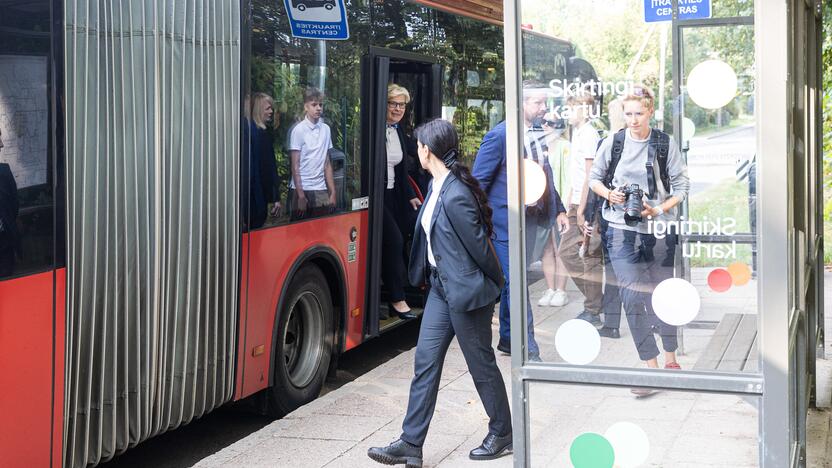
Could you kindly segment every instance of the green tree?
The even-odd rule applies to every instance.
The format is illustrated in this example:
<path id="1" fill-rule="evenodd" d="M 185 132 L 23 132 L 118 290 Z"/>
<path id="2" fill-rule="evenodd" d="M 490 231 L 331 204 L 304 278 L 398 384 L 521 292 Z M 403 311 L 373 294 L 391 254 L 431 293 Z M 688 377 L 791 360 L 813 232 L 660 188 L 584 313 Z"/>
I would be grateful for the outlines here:
<path id="1" fill-rule="evenodd" d="M 822 55 L 823 75 L 822 79 L 823 149 L 824 218 L 824 228 L 825 262 L 828 266 L 832 261 L 832 2 L 826 1 L 823 5 L 823 32 Z"/>

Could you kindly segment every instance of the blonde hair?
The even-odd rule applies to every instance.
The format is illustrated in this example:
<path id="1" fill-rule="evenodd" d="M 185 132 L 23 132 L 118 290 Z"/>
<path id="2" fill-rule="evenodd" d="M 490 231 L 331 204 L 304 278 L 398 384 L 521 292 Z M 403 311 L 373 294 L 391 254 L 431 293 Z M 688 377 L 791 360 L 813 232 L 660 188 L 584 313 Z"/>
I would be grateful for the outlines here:
<path id="1" fill-rule="evenodd" d="M 584 91 L 580 91 L 575 93 L 570 94 L 567 98 L 567 105 L 574 105 L 576 104 L 581 105 L 591 106 L 595 104 L 595 97 L 589 92 Z"/>
<path id="2" fill-rule="evenodd" d="M 267 94 L 261 92 L 253 93 L 252 106 L 252 119 L 258 128 L 263 129 L 267 129 L 267 122 L 263 120 L 263 111 L 268 103 L 273 107 L 273 98 Z M 273 118 L 273 123 L 277 120 Z"/>
<path id="3" fill-rule="evenodd" d="M 388 100 L 400 96 L 405 96 L 405 103 L 409 103 L 411 99 L 409 91 L 405 88 L 399 85 L 391 82 L 388 86 Z"/>
<path id="4" fill-rule="evenodd" d="M 623 97 L 622 102 L 633 101 L 641 102 L 647 109 L 654 110 L 655 100 L 653 92 L 646 86 L 642 84 L 635 84 L 630 89 L 628 93 Z"/>
<path id="5" fill-rule="evenodd" d="M 617 98 L 610 101 L 608 105 L 609 129 L 610 134 L 616 133 L 626 127 L 623 108 L 623 102 L 621 98 Z"/>

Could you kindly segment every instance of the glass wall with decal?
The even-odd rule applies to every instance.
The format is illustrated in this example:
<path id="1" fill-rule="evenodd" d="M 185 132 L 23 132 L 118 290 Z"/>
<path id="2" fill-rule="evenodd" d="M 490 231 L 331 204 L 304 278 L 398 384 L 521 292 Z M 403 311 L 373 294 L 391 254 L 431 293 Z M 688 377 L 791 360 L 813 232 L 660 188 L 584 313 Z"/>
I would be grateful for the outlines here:
<path id="1" fill-rule="evenodd" d="M 784 436 L 771 431 L 777 418 L 799 448 L 812 375 L 810 347 L 817 339 L 817 310 L 805 305 L 803 316 L 787 312 L 802 300 L 788 297 L 813 288 L 801 278 L 807 233 L 795 232 L 778 248 L 765 249 L 787 232 L 788 215 L 777 210 L 790 186 L 804 190 L 811 170 L 785 172 L 785 159 L 768 143 L 786 141 L 789 125 L 774 126 L 787 107 L 769 96 L 786 93 L 771 62 L 759 63 L 775 53 L 762 45 L 774 40 L 757 36 L 762 24 L 777 23 L 779 9 L 750 0 L 517 1 L 506 3 L 508 237 L 494 241 L 508 266 L 510 281 L 500 304 L 500 352 L 513 356 L 516 465 L 583 467 L 712 465 L 775 466 L 791 450 L 761 451 L 759 440 Z M 563 42 L 563 48 L 543 59 L 535 44 L 543 37 Z M 792 399 L 772 406 L 773 390 L 793 388 Z M 790 177 L 787 184 L 776 185 L 777 177 Z"/>

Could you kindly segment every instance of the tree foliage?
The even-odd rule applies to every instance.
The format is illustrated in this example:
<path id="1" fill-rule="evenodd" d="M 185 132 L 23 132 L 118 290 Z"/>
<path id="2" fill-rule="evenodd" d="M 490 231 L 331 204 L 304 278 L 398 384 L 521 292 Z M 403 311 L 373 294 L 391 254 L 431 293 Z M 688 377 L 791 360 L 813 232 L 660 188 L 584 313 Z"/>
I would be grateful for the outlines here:
<path id="1" fill-rule="evenodd" d="M 832 224 L 832 2 L 826 1 L 823 5 L 823 34 L 822 55 L 823 73 L 822 84 L 823 90 L 822 97 L 823 127 L 823 170 L 824 196 L 825 203 L 824 210 L 824 221 Z M 827 248 L 832 248 L 832 238 L 826 241 Z"/>

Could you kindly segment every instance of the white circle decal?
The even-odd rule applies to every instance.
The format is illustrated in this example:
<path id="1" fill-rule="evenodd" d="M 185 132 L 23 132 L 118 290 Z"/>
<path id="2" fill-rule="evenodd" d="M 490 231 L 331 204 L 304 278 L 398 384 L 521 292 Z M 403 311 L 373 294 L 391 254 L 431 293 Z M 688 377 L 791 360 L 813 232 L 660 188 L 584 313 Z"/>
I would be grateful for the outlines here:
<path id="1" fill-rule="evenodd" d="M 546 186 L 546 177 L 543 168 L 536 162 L 532 160 L 523 158 L 523 165 L 524 191 L 524 200 L 526 205 L 531 205 L 536 203 L 543 194 Z"/>
<path id="2" fill-rule="evenodd" d="M 677 326 L 682 326 L 692 321 L 700 311 L 700 296 L 695 287 L 689 282 L 680 278 L 671 278 L 663 281 L 656 287 L 652 295 L 652 305 L 657 317 L 667 324 Z"/>
<path id="3" fill-rule="evenodd" d="M 565 322 L 558 328 L 555 338 L 555 346 L 558 353 L 567 363 L 577 365 L 585 365 L 590 363 L 595 360 L 600 351 L 601 344 L 600 335 L 595 327 L 586 321 L 579 319 L 572 319 Z"/>
<path id="4" fill-rule="evenodd" d="M 731 66 L 720 60 L 711 60 L 702 61 L 692 69 L 687 80 L 687 92 L 694 103 L 703 108 L 712 110 L 719 109 L 731 102 L 737 93 L 738 78 L 735 72 Z"/>
<path id="5" fill-rule="evenodd" d="M 696 132 L 696 128 L 695 123 L 692 119 L 685 117 L 682 121 L 682 137 L 683 141 L 688 141 L 692 139 Z"/>
<path id="6" fill-rule="evenodd" d="M 613 447 L 615 456 L 615 466 L 625 468 L 637 467 L 645 463 L 649 455 L 650 447 L 648 436 L 639 426 L 633 423 L 625 422 L 619 422 L 612 425 L 604 434 L 605 438 L 610 442 Z"/>

